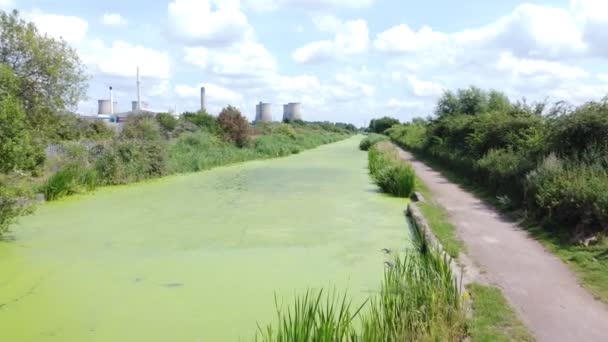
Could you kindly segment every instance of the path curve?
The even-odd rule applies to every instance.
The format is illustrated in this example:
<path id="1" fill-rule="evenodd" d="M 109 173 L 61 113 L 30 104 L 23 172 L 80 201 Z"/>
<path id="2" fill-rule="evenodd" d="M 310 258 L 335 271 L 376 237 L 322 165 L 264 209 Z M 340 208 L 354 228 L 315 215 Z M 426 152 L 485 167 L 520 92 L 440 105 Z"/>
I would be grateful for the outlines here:
<path id="1" fill-rule="evenodd" d="M 447 210 L 460 238 L 465 242 L 468 256 L 479 266 L 487 281 L 503 290 L 506 297 L 533 332 L 538 341 L 608 341 L 608 306 L 594 299 L 590 293 L 580 286 L 573 274 L 565 264 L 515 224 L 503 218 L 496 210 L 457 185 L 449 181 L 439 173 L 413 157 L 409 152 L 401 151 L 402 158 L 410 162 L 418 175 L 428 186 L 432 192 L 436 201 Z"/>

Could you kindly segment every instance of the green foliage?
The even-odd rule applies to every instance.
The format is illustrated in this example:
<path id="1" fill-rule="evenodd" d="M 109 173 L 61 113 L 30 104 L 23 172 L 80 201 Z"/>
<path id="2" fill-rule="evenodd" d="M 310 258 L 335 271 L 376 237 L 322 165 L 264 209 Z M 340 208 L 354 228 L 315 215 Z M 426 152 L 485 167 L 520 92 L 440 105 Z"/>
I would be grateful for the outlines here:
<path id="1" fill-rule="evenodd" d="M 233 143 L 239 147 L 244 147 L 249 142 L 251 133 L 251 128 L 247 120 L 236 107 L 229 106 L 223 109 L 218 116 L 217 120 L 222 132 L 224 139 Z"/>
<path id="2" fill-rule="evenodd" d="M 83 99 L 86 92 L 86 79 L 85 69 L 75 50 L 62 40 L 57 40 L 39 32 L 34 24 L 23 21 L 16 10 L 10 13 L 0 11 L 0 64 L 7 65 L 13 72 L 19 81 L 17 94 L 24 105 L 28 124 L 33 130 L 38 138 L 43 137 L 55 138 L 55 132 L 58 123 L 57 115 L 67 109 L 76 105 L 79 100 Z"/>
<path id="3" fill-rule="evenodd" d="M 205 112 L 199 112 L 194 113 L 190 112 L 186 112 L 182 114 L 182 119 L 187 122 L 194 124 L 197 127 L 203 130 L 213 134 L 218 134 L 222 132 L 219 126 L 218 121 L 215 117 Z"/>
<path id="4" fill-rule="evenodd" d="M 101 183 L 106 185 L 125 184 L 162 176 L 167 174 L 167 148 L 165 143 L 161 140 L 153 140 L 127 139 L 123 138 L 114 140 L 109 146 L 101 151 L 95 166 Z M 149 128 L 149 122 L 145 124 L 146 129 Z"/>
<path id="5" fill-rule="evenodd" d="M 555 152 L 569 156 L 574 156 L 590 149 L 597 149 L 608 153 L 608 97 L 600 102 L 590 102 L 578 108 L 573 112 L 567 115 L 563 115 L 551 121 L 551 137 L 550 142 Z"/>
<path id="6" fill-rule="evenodd" d="M 282 306 L 277 305 L 278 323 L 260 328 L 255 340 L 268 341 L 461 341 L 466 335 L 466 321 L 463 306 L 463 299 L 455 278 L 451 271 L 448 259 L 435 250 L 412 251 L 403 257 L 396 257 L 386 270 L 379 295 L 372 297 L 353 312 L 347 296 L 340 297 L 333 294 L 324 298 L 321 291 L 309 291 L 302 297 L 296 298 L 294 304 L 285 311 Z"/>
<path id="7" fill-rule="evenodd" d="M 264 328 L 258 326 L 257 340 L 269 342 L 276 341 L 339 341 L 356 340 L 356 333 L 354 329 L 353 319 L 357 316 L 363 305 L 352 313 L 351 304 L 346 295 L 340 298 L 334 293 L 325 296 L 322 290 L 317 291 L 309 290 L 301 297 L 296 297 L 292 306 L 288 307 L 286 313 L 275 296 L 275 301 L 277 313 L 277 326 L 269 325 Z"/>
<path id="8" fill-rule="evenodd" d="M 388 137 L 384 135 L 373 133 L 371 133 L 360 142 L 359 149 L 363 151 L 368 151 L 371 147 L 372 146 L 379 142 L 388 140 Z"/>
<path id="9" fill-rule="evenodd" d="M 563 161 L 551 154 L 532 172 L 528 176 L 526 180 L 526 193 L 528 197 L 528 203 L 535 214 L 544 219 L 557 224 L 553 226 L 555 229 L 568 231 L 576 237 L 580 237 L 588 230 L 599 232 L 608 232 L 608 171 L 600 164 L 583 164 L 570 161 Z"/>
<path id="10" fill-rule="evenodd" d="M 178 120 L 172 115 L 168 113 L 159 113 L 156 115 L 156 119 L 162 131 L 166 137 L 170 137 L 172 132 L 176 129 L 178 124 Z"/>
<path id="11" fill-rule="evenodd" d="M 169 155 L 169 169 L 172 173 L 195 172 L 211 168 L 216 166 L 249 160 L 259 156 L 251 149 L 241 149 L 220 139 L 216 136 L 210 133 L 202 131 L 203 132 L 185 134 L 179 137 L 175 143 L 170 146 Z"/>
<path id="12" fill-rule="evenodd" d="M 27 127 L 25 112 L 20 102 L 14 96 L 5 93 L 0 99 L 0 172 L 10 172 L 16 170 L 31 170 L 41 164 L 44 160 L 43 152 L 39 146 L 35 144 Z"/>
<path id="13" fill-rule="evenodd" d="M 393 118 L 389 117 L 381 117 L 383 118 L 375 119 L 371 120 L 368 129 L 370 133 L 384 134 L 385 131 L 395 125 L 397 125 L 400 123 L 398 119 Z"/>
<path id="14" fill-rule="evenodd" d="M 521 341 L 534 341 L 534 338 L 522 322 L 518 319 L 517 315 L 503 296 L 500 289 L 493 287 L 485 286 L 478 284 L 473 284 L 468 288 L 472 298 L 472 317 L 469 326 L 471 340 L 477 342 L 498 342 Z"/>
<path id="15" fill-rule="evenodd" d="M 377 143 L 370 148 L 368 154 L 368 167 L 373 180 L 383 191 L 399 197 L 407 197 L 411 196 L 414 190 L 415 176 L 413 169 L 403 160 L 401 160 L 396 149 L 392 144 L 386 142 L 384 143 Z"/>
<path id="16" fill-rule="evenodd" d="M 493 90 L 488 92 L 475 87 L 470 87 L 466 89 L 459 89 L 456 94 L 450 91 L 446 91 L 439 100 L 435 111 L 435 115 L 440 118 L 456 115 L 477 115 L 490 112 L 499 111 L 511 111 L 512 105 L 507 97 L 502 93 Z"/>
<path id="17" fill-rule="evenodd" d="M 44 194 L 46 199 L 50 201 L 56 200 L 63 197 L 92 190 L 98 185 L 97 173 L 94 169 L 85 167 L 79 163 L 70 163 L 50 177 L 41 188 L 41 190 Z"/>
<path id="18" fill-rule="evenodd" d="M 55 133 L 55 137 L 60 141 L 70 141 L 91 140 L 95 141 L 109 139 L 113 138 L 115 135 L 114 131 L 103 121 L 92 121 L 84 119 L 75 114 L 69 113 L 65 113 L 57 115 L 57 125 Z"/>
<path id="19" fill-rule="evenodd" d="M 162 139 L 161 127 L 152 114 L 139 114 L 135 115 L 130 115 L 121 132 L 121 139 L 129 139 L 153 141 L 158 141 Z"/>

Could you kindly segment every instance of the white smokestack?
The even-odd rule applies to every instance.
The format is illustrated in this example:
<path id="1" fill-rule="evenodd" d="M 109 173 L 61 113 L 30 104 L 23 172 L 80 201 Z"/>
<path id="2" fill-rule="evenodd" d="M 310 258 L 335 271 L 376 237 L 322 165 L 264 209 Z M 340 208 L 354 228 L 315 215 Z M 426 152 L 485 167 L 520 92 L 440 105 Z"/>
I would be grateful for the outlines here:
<path id="1" fill-rule="evenodd" d="M 113 90 L 112 86 L 109 87 L 110 97 L 110 114 L 114 115 L 114 103 L 113 94 Z"/>
<path id="2" fill-rule="evenodd" d="M 141 110 L 140 85 L 140 78 L 139 67 L 137 67 L 137 83 L 136 81 L 137 87 L 137 106 L 136 110 L 139 111 Z"/>
<path id="3" fill-rule="evenodd" d="M 201 110 L 202 112 L 206 112 L 206 110 L 205 87 L 201 87 L 201 106 Z"/>

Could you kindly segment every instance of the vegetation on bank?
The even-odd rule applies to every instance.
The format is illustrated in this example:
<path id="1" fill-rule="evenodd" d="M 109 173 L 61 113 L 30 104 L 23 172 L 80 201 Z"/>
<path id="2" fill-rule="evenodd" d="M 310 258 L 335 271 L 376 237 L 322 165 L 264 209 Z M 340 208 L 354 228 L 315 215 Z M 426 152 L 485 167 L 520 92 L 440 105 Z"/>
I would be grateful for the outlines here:
<path id="1" fill-rule="evenodd" d="M 608 184 L 608 99 L 573 107 L 560 103 L 550 107 L 543 103 L 531 105 L 525 102 L 513 102 L 501 93 L 470 88 L 444 94 L 438 103 L 434 117 L 427 119 L 416 119 L 411 123 L 394 126 L 386 132 L 392 140 L 443 171 L 455 181 L 466 184 L 501 209 L 521 220 L 531 233 L 570 265 L 579 276 L 582 283 L 596 296 L 608 302 L 608 243 L 605 238 L 608 231 L 608 203 L 605 188 Z"/>
<path id="2" fill-rule="evenodd" d="M 403 257 L 396 256 L 386 269 L 380 291 L 377 295 L 371 296 L 362 306 L 353 307 L 347 295 L 339 296 L 334 292 L 327 294 L 322 291 L 309 291 L 301 297 L 297 297 L 292 305 L 285 308 L 277 302 L 277 322 L 260 328 L 255 340 L 268 341 L 444 341 L 462 341 L 466 335 L 466 320 L 464 310 L 464 298 L 461 293 L 458 283 L 451 271 L 448 260 L 437 251 L 430 248 L 421 240 L 417 248 L 409 252 Z"/>
<path id="3" fill-rule="evenodd" d="M 500 289 L 493 287 L 485 286 L 478 284 L 473 284 L 468 287 L 469 294 L 471 294 L 473 314 L 469 324 L 469 330 L 472 341 L 479 342 L 498 342 L 521 341 L 533 341 L 535 340 L 531 333 L 523 323 L 519 319 L 516 314 L 505 300 Z"/>
<path id="4" fill-rule="evenodd" d="M 360 150 L 364 151 L 368 151 L 372 146 L 379 142 L 388 140 L 389 138 L 385 135 L 374 133 L 370 133 L 368 136 L 361 141 L 359 146 Z"/>
<path id="5" fill-rule="evenodd" d="M 18 12 L 7 13 L 0 10 L 0 42 L 3 48 L 0 57 L 0 236 L 17 217 L 26 212 L 34 193 L 41 192 L 50 200 L 88 191 L 103 185 L 126 184 L 179 172 L 191 172 L 250 159 L 283 156 L 342 139 L 356 132 L 356 127 L 346 124 L 292 122 L 288 124 L 268 124 L 261 128 L 252 126 L 236 107 L 228 106 L 216 117 L 206 113 L 184 113 L 178 118 L 168 113 L 131 115 L 121 132 L 117 133 L 103 122 L 86 120 L 69 111 L 85 96 L 87 85 L 86 71 L 75 50 L 65 42 L 40 33 L 34 25 L 21 19 Z M 48 146 L 52 146 L 52 153 L 44 151 Z"/>
<path id="6" fill-rule="evenodd" d="M 399 157 L 398 151 L 394 145 L 389 142 L 381 142 L 374 145 L 369 149 L 368 156 L 368 168 L 371 176 L 374 181 L 380 188 L 383 191 L 399 197 L 410 197 L 414 190 L 414 186 L 415 178 L 413 170 L 408 164 Z"/>

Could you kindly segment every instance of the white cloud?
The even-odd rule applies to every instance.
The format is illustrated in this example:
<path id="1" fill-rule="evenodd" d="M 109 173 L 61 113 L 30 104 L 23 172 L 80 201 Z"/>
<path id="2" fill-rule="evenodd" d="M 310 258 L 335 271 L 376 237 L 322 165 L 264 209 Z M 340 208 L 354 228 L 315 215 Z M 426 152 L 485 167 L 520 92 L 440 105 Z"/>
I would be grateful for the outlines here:
<path id="1" fill-rule="evenodd" d="M 104 25 L 112 27 L 123 27 L 127 25 L 128 21 L 118 13 L 106 13 L 102 16 L 101 20 Z"/>
<path id="2" fill-rule="evenodd" d="M 94 73 L 100 73 L 108 75 L 134 78 L 135 72 L 139 65 L 141 77 L 148 77 L 158 79 L 168 79 L 170 76 L 171 63 L 168 53 L 148 48 L 141 45 L 136 45 L 120 40 L 113 42 L 111 46 L 106 46 L 101 40 L 94 40 L 86 47 L 81 49 L 81 56 L 84 61 Z"/>
<path id="3" fill-rule="evenodd" d="M 390 53 L 401 53 L 418 52 L 436 47 L 447 42 L 447 35 L 443 33 L 433 31 L 429 26 L 423 26 L 420 30 L 414 31 L 407 24 L 402 24 L 391 28 L 377 35 L 377 37 L 374 42 L 374 47 L 380 51 Z"/>
<path id="4" fill-rule="evenodd" d="M 313 23 L 318 30 L 323 32 L 327 32 L 334 33 L 338 31 L 343 24 L 343 22 L 338 18 L 331 14 L 321 14 L 313 17 Z"/>
<path id="5" fill-rule="evenodd" d="M 393 109 L 419 109 L 424 108 L 424 103 L 420 101 L 406 100 L 401 100 L 394 98 L 390 98 L 387 104 L 387 107 Z"/>
<path id="6" fill-rule="evenodd" d="M 608 73 L 600 73 L 596 75 L 597 79 L 598 79 L 603 82 L 608 83 Z"/>
<path id="7" fill-rule="evenodd" d="M 550 76 L 561 79 L 578 79 L 588 77 L 588 72 L 579 67 L 569 66 L 556 62 L 533 59 L 522 59 L 514 57 L 511 53 L 506 52 L 502 53 L 497 63 L 497 68 L 502 71 L 506 71 L 510 73 L 514 76 L 534 77 L 537 76 Z"/>
<path id="8" fill-rule="evenodd" d="M 14 7 L 15 3 L 15 1 L 13 0 L 0 0 L 0 8 L 5 9 L 9 9 Z"/>
<path id="9" fill-rule="evenodd" d="M 88 28 L 88 22 L 84 19 L 74 16 L 67 16 L 55 14 L 48 14 L 36 9 L 31 12 L 25 12 L 23 15 L 26 20 L 33 22 L 41 33 L 46 34 L 53 38 L 62 39 L 70 43 L 78 43 L 83 41 L 86 36 Z"/>
<path id="10" fill-rule="evenodd" d="M 277 67 L 275 58 L 262 44 L 251 42 L 243 42 L 226 49 L 209 49 L 202 47 L 188 47 L 184 48 L 184 60 L 188 63 L 219 76 L 232 77 L 238 76 L 242 77 L 259 75 L 270 71 L 274 71 Z"/>
<path id="11" fill-rule="evenodd" d="M 420 80 L 414 76 L 409 76 L 407 78 L 413 93 L 417 96 L 423 97 L 436 96 L 441 95 L 445 88 L 441 84 L 430 81 L 426 81 Z"/>
<path id="12" fill-rule="evenodd" d="M 220 105 L 235 104 L 241 103 L 244 100 L 242 95 L 232 90 L 216 84 L 207 83 L 205 84 L 199 84 L 196 86 L 190 86 L 181 84 L 176 86 L 174 90 L 176 95 L 181 98 L 188 99 L 200 99 L 200 87 L 205 86 L 206 98 L 215 103 L 219 103 Z"/>
<path id="13" fill-rule="evenodd" d="M 298 63 L 316 63 L 334 59 L 340 59 L 344 57 L 363 53 L 367 51 L 369 44 L 369 29 L 366 20 L 351 20 L 341 24 L 339 28 L 332 28 L 337 30 L 333 40 L 322 40 L 309 43 L 295 50 L 292 54 L 292 59 Z"/>
<path id="14" fill-rule="evenodd" d="M 240 9 L 238 1 L 222 0 L 175 0 L 168 5 L 168 17 L 169 31 L 173 37 L 185 42 L 193 44 L 199 44 L 225 46 L 248 39 L 253 34 L 253 30 L 248 21 L 246 16 Z"/>
<path id="15" fill-rule="evenodd" d="M 313 11 L 321 11 L 335 9 L 359 9 L 368 7 L 373 4 L 374 0 L 245 0 L 244 3 L 251 8 L 258 11 L 272 11 L 282 7 L 285 8 L 295 8 Z"/>

